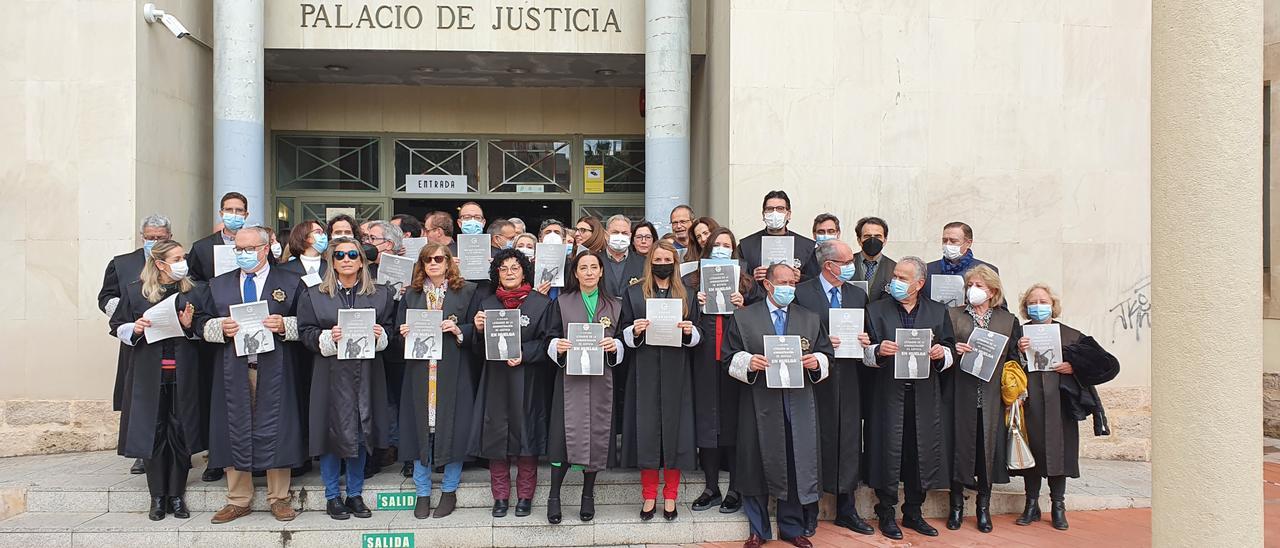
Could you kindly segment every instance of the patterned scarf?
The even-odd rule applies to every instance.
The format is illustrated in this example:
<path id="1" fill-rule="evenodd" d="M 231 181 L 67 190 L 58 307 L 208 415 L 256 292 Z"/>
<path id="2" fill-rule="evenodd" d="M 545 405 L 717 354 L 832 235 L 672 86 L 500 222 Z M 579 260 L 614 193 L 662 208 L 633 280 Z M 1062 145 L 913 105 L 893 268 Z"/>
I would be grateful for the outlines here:
<path id="1" fill-rule="evenodd" d="M 525 283 L 514 289 L 510 290 L 500 287 L 497 289 L 495 294 L 507 309 L 514 309 L 519 308 L 532 290 L 530 284 Z"/>
<path id="2" fill-rule="evenodd" d="M 961 275 L 970 269 L 974 260 L 972 250 L 969 250 L 954 263 L 944 258 L 941 265 L 944 274 L 955 275 Z"/>

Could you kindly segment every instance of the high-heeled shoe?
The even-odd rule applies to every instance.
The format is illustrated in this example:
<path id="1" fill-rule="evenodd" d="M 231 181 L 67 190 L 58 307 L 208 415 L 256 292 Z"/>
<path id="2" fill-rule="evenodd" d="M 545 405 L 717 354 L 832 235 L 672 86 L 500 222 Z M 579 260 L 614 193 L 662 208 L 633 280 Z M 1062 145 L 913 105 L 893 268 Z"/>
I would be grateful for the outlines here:
<path id="1" fill-rule="evenodd" d="M 594 497 L 583 495 L 581 499 L 580 510 L 580 520 L 583 522 L 589 522 L 593 520 L 595 514 Z"/>
<path id="2" fill-rule="evenodd" d="M 548 498 L 547 503 L 547 519 L 549 524 L 558 524 L 562 522 L 561 500 L 557 497 L 555 498 Z"/>
<path id="3" fill-rule="evenodd" d="M 656 510 L 656 500 L 652 499 L 644 500 L 640 514 L 640 519 L 643 521 L 650 521 L 654 517 Z M 649 506 L 651 504 L 653 505 L 647 510 L 644 510 L 645 506 Z"/>
<path id="4" fill-rule="evenodd" d="M 671 521 L 675 520 L 678 516 L 678 507 L 674 500 L 668 500 L 664 502 L 664 507 L 663 516 L 666 521 Z M 666 507 L 668 504 L 673 507 L 671 510 L 667 510 Z"/>

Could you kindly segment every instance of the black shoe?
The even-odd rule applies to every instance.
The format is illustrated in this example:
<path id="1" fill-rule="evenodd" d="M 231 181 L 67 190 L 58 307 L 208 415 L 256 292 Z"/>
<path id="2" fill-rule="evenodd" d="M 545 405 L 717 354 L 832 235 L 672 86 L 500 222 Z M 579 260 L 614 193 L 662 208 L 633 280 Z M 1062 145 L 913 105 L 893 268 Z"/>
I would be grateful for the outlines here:
<path id="1" fill-rule="evenodd" d="M 207 468 L 201 476 L 201 480 L 206 483 L 211 482 L 216 482 L 222 480 L 224 476 L 224 470 L 219 468 Z"/>
<path id="2" fill-rule="evenodd" d="M 401 475 L 406 478 L 410 478 L 413 476 L 414 466 L 412 461 L 405 461 L 402 467 L 401 471 Z"/>
<path id="3" fill-rule="evenodd" d="M 358 518 L 369 518 L 373 515 L 371 511 L 366 505 L 361 496 L 348 496 L 344 505 L 347 507 L 351 514 Z"/>
<path id="4" fill-rule="evenodd" d="M 351 514 L 348 508 L 342 502 L 341 497 L 336 497 L 327 500 L 326 507 L 326 512 L 332 519 L 339 520 L 345 520 L 351 517 Z"/>
<path id="5" fill-rule="evenodd" d="M 648 510 L 644 510 L 643 504 L 640 513 L 640 519 L 643 521 L 650 521 L 654 517 L 656 510 L 656 499 L 652 508 Z"/>
<path id="6" fill-rule="evenodd" d="M 379 472 L 381 471 L 381 467 L 376 464 L 374 456 L 366 456 L 366 463 L 364 469 L 364 479 L 368 480 L 375 476 Z"/>
<path id="7" fill-rule="evenodd" d="M 509 507 L 509 501 L 505 499 L 500 500 L 495 500 L 491 512 L 492 517 L 497 518 L 501 518 L 507 515 Z"/>
<path id="8" fill-rule="evenodd" d="M 525 517 L 530 515 L 532 511 L 532 499 L 518 499 L 515 509 L 515 516 L 520 517 Z"/>
<path id="9" fill-rule="evenodd" d="M 728 514 L 738 512 L 742 506 L 741 497 L 736 491 L 729 491 L 723 500 L 720 506 L 720 513 Z"/>
<path id="10" fill-rule="evenodd" d="M 664 507 L 663 516 L 666 521 L 674 521 L 678 516 L 678 506 L 669 511 L 665 509 L 665 505 Z"/>
<path id="11" fill-rule="evenodd" d="M 927 522 L 919 515 L 915 515 L 909 516 L 904 514 L 902 521 L 902 526 L 914 530 L 923 535 L 933 537 L 939 534 L 937 530 Z"/>
<path id="12" fill-rule="evenodd" d="M 887 511 L 882 511 L 877 513 L 878 519 L 878 525 L 879 529 L 884 536 L 891 539 L 898 540 L 903 539 L 903 534 L 895 520 L 894 511 L 891 509 Z"/>
<path id="13" fill-rule="evenodd" d="M 1069 528 L 1065 512 L 1065 502 L 1059 501 L 1053 501 L 1051 504 L 1051 523 L 1054 528 L 1060 530 L 1066 530 Z"/>
<path id="14" fill-rule="evenodd" d="M 163 496 L 152 496 L 151 505 L 148 514 L 148 518 L 153 521 L 163 520 L 167 512 L 168 502 L 168 498 Z"/>
<path id="15" fill-rule="evenodd" d="M 562 522 L 561 502 L 559 498 L 548 498 L 547 503 L 547 519 L 550 524 L 558 524 Z"/>
<path id="16" fill-rule="evenodd" d="M 839 516 L 833 521 L 834 525 L 840 526 L 860 534 L 866 535 L 870 535 L 874 534 L 874 529 L 868 524 L 856 513 L 848 516 Z"/>
<path id="17" fill-rule="evenodd" d="M 983 533 L 990 533 L 993 528 L 992 517 L 990 511 L 990 495 L 985 495 L 979 494 L 976 500 L 976 508 L 975 513 L 978 530 Z"/>
<path id="18" fill-rule="evenodd" d="M 130 473 L 136 475 L 145 473 L 145 464 L 143 459 L 139 458 L 134 460 L 134 462 L 130 469 Z"/>
<path id="19" fill-rule="evenodd" d="M 312 465 L 310 460 L 306 460 L 299 466 L 291 469 L 291 477 L 294 478 L 302 476 L 308 473 L 312 470 Z"/>
<path id="20" fill-rule="evenodd" d="M 416 498 L 416 502 L 413 514 L 416 519 L 426 519 L 430 517 L 431 513 L 431 500 L 430 496 L 420 496 Z"/>
<path id="21" fill-rule="evenodd" d="M 594 497 L 585 495 L 581 497 L 580 508 L 580 520 L 583 522 L 589 522 L 593 520 L 595 514 Z"/>
<path id="22" fill-rule="evenodd" d="M 948 516 L 945 524 L 948 530 L 959 530 L 962 524 L 964 509 L 963 505 L 957 505 L 953 504 L 949 506 Z"/>
<path id="23" fill-rule="evenodd" d="M 719 506 L 724 500 L 718 490 L 706 489 L 696 498 L 691 507 L 692 511 L 705 511 L 715 506 Z"/>
<path id="24" fill-rule="evenodd" d="M 174 496 L 169 499 L 169 510 L 175 518 L 186 519 L 190 517 L 190 512 L 182 496 Z"/>
<path id="25" fill-rule="evenodd" d="M 1034 522 L 1040 521 L 1042 517 L 1041 509 L 1039 507 L 1037 498 L 1027 498 L 1023 513 L 1015 520 L 1015 524 L 1021 526 L 1027 526 Z"/>

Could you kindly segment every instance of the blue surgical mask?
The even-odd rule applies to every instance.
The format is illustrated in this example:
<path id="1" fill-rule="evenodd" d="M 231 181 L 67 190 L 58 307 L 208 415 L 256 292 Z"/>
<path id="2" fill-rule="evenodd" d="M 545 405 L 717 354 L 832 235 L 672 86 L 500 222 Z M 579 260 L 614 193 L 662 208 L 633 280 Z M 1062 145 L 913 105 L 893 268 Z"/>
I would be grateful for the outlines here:
<path id="1" fill-rule="evenodd" d="M 732 255 L 732 251 L 730 248 L 719 246 L 713 246 L 710 251 L 710 258 L 724 260 L 731 259 Z"/>
<path id="2" fill-rule="evenodd" d="M 905 300 L 908 296 L 908 284 L 898 279 L 894 279 L 889 284 L 888 290 L 892 297 L 899 301 Z"/>
<path id="3" fill-rule="evenodd" d="M 480 234 L 483 230 L 484 224 L 477 220 L 469 219 L 462 221 L 461 225 L 462 233 L 464 234 L 471 235 Z"/>
<path id="4" fill-rule="evenodd" d="M 1036 321 L 1044 321 L 1050 319 L 1052 315 L 1052 306 L 1048 304 L 1030 304 L 1027 308 L 1027 312 L 1029 317 Z"/>
<path id="5" fill-rule="evenodd" d="M 323 253 L 327 248 L 329 242 L 327 234 L 318 234 L 314 236 L 312 248 L 319 253 Z"/>
<path id="6" fill-rule="evenodd" d="M 503 243 L 502 248 L 503 249 L 512 249 L 513 247 L 513 241 L 507 241 Z"/>
<path id="7" fill-rule="evenodd" d="M 856 264 L 849 264 L 845 265 L 841 265 L 839 277 L 842 280 L 846 282 L 852 281 L 856 275 Z"/>
<path id="8" fill-rule="evenodd" d="M 144 257 L 150 258 L 152 249 L 157 241 L 151 240 L 144 240 L 143 245 Z"/>
<path id="9" fill-rule="evenodd" d="M 226 229 L 232 231 L 237 231 L 243 227 L 245 223 L 245 217 L 241 215 L 224 213 L 222 216 L 222 221 Z"/>
<path id="10" fill-rule="evenodd" d="M 775 285 L 772 294 L 774 302 L 780 307 L 786 307 L 794 300 L 795 292 L 795 286 Z"/>
<path id="11" fill-rule="evenodd" d="M 248 271 L 252 270 L 259 265 L 259 261 L 257 251 L 246 251 L 236 251 L 236 260 L 237 266 L 243 270 Z"/>
<path id="12" fill-rule="evenodd" d="M 815 242 L 820 243 L 822 242 L 836 239 L 835 235 L 829 234 L 817 234 L 816 237 Z"/>

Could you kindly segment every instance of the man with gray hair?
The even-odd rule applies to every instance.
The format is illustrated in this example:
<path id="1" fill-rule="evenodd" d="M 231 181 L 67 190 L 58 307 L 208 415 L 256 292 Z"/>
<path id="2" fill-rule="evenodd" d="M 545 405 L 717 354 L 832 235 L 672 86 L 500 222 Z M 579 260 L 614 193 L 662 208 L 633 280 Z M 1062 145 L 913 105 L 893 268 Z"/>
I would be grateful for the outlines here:
<path id="1" fill-rule="evenodd" d="M 618 296 L 623 295 L 629 286 L 643 277 L 645 258 L 638 254 L 630 254 L 631 222 L 625 215 L 617 214 L 610 217 L 605 224 L 608 239 L 606 249 L 599 255 L 604 266 L 604 273 L 606 288 L 612 295 Z"/>
<path id="2" fill-rule="evenodd" d="M 403 252 L 403 243 L 404 233 L 399 227 L 386 221 L 376 220 L 367 223 L 362 235 L 363 243 L 375 247 L 378 255 L 369 259 L 376 265 L 380 262 L 382 254 L 387 253 L 398 255 Z M 376 268 L 371 268 L 370 274 L 376 276 Z"/>
<path id="3" fill-rule="evenodd" d="M 498 219 L 489 224 L 487 231 L 491 238 L 491 256 L 501 250 L 512 246 L 516 237 L 520 234 L 514 223 L 505 219 Z"/>
<path id="4" fill-rule="evenodd" d="M 902 525 L 927 536 L 938 536 L 938 531 L 924 520 L 921 511 L 928 490 L 950 486 L 950 456 L 945 449 L 943 392 L 940 374 L 952 365 L 955 339 L 946 306 L 921 295 L 927 269 L 921 258 L 908 256 L 896 262 L 888 291 L 892 298 L 873 301 L 866 310 L 867 345 L 864 350 L 863 364 L 875 369 L 870 416 L 867 421 L 867 484 L 876 491 L 879 502 L 875 507 L 881 532 L 891 539 L 901 539 L 904 535 L 895 520 L 899 483 L 903 486 L 905 501 L 902 508 Z M 896 334 L 900 330 L 930 330 L 931 338 L 923 378 L 898 378 L 894 360 L 900 349 Z"/>
<path id="5" fill-rule="evenodd" d="M 516 217 L 512 217 L 506 220 L 510 222 L 515 226 L 516 230 L 516 234 L 521 234 L 525 233 L 527 227 L 525 222 L 520 218 Z"/>
<path id="6" fill-rule="evenodd" d="M 113 314 L 127 285 L 138 279 L 154 244 L 159 241 L 172 239 L 172 228 L 170 220 L 164 215 L 154 213 L 142 219 L 139 230 L 142 246 L 126 254 L 117 255 L 109 261 L 105 271 L 103 283 L 97 298 L 99 308 L 109 319 Z M 113 392 L 113 411 L 120 411 L 124 392 L 124 382 L 128 372 L 130 346 L 121 342 L 118 354 L 117 370 Z M 142 459 L 136 459 L 130 473 L 139 474 L 145 473 L 145 467 Z"/>

